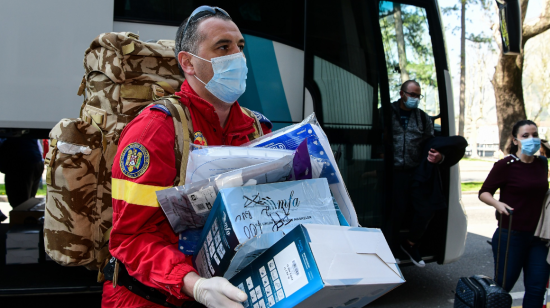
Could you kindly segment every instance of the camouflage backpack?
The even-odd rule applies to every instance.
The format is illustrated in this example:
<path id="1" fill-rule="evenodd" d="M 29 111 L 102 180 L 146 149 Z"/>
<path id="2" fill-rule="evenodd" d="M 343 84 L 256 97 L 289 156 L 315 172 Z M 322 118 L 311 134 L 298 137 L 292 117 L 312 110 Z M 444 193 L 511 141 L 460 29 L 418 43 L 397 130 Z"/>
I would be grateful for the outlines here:
<path id="1" fill-rule="evenodd" d="M 111 170 L 119 139 L 124 127 L 154 100 L 175 92 L 184 80 L 179 71 L 175 57 L 173 41 L 160 41 L 156 43 L 139 42 L 137 35 L 130 33 L 106 33 L 98 36 L 86 51 L 84 61 L 85 73 L 78 94 L 86 96 L 78 119 L 62 119 L 50 132 L 50 149 L 46 158 L 47 170 L 47 192 L 44 231 L 45 248 L 50 258 L 63 265 L 83 265 L 90 269 L 98 269 L 109 257 L 107 244 L 112 221 Z M 173 98 L 161 101 L 172 111 L 177 137 L 175 152 L 179 169 L 189 144 L 193 134 L 190 117 L 187 109 Z"/>
<path id="2" fill-rule="evenodd" d="M 100 34 L 85 52 L 84 64 L 85 74 L 77 94 L 86 94 L 79 118 L 63 119 L 50 131 L 50 147 L 45 162 L 47 166 L 47 191 L 44 230 L 45 249 L 49 256 L 59 264 L 69 266 L 84 266 L 91 270 L 101 269 L 110 257 L 107 245 L 112 225 L 111 171 L 120 136 L 124 127 L 146 107 L 154 102 L 166 106 L 172 115 L 176 132 L 175 152 L 176 158 L 176 170 L 180 170 L 173 185 L 183 185 L 187 164 L 189 146 L 193 139 L 192 121 L 188 109 L 172 96 L 184 80 L 180 73 L 174 54 L 174 41 L 143 42 L 132 32 Z M 244 113 L 255 119 L 255 132 L 248 137 L 253 139 L 262 134 L 260 123 L 253 113 L 243 107 Z"/>

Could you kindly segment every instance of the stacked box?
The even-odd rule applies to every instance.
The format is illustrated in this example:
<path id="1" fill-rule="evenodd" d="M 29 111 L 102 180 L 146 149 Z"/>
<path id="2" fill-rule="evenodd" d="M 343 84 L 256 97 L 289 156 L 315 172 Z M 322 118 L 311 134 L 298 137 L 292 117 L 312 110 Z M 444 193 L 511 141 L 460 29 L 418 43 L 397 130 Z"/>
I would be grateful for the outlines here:
<path id="1" fill-rule="evenodd" d="M 405 281 L 381 231 L 375 229 L 320 225 L 299 225 L 232 278 L 230 282 L 248 294 L 248 299 L 243 304 L 244 308 L 285 307 L 363 307 L 401 284 Z"/>
<path id="2" fill-rule="evenodd" d="M 220 190 L 203 230 L 199 244 L 199 251 L 195 252 L 193 262 L 200 275 L 204 277 L 224 276 L 240 245 L 255 237 L 260 237 L 262 240 L 255 240 L 255 248 L 249 251 L 248 255 L 258 255 L 282 237 L 283 233 L 302 223 L 313 223 L 331 225 L 340 225 L 326 178 L 309 180 L 285 182 L 243 187 L 228 188 Z M 233 272 L 238 272 L 239 268 L 234 268 Z M 250 259 L 247 255 L 240 258 Z"/>

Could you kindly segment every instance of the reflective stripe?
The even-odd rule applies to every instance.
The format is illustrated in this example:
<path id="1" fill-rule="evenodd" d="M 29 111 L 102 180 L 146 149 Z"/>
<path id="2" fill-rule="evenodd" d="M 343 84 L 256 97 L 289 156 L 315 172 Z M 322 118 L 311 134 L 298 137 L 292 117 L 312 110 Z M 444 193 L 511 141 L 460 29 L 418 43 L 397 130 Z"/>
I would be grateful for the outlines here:
<path id="1" fill-rule="evenodd" d="M 161 190 L 166 189 L 172 186 L 166 187 L 156 186 L 140 184 L 132 182 L 125 180 L 112 178 L 112 198 L 119 200 L 124 201 L 131 204 L 154 207 L 159 207 L 159 206 L 155 192 Z"/>

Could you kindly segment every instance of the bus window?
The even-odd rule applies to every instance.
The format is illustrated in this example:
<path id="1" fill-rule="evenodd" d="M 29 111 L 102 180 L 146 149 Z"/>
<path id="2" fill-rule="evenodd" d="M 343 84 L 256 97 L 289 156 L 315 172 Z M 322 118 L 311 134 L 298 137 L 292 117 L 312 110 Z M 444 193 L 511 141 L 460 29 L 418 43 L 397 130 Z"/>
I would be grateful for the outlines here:
<path id="1" fill-rule="evenodd" d="M 151 0 L 114 0 L 114 21 L 119 22 L 133 22 L 164 25 L 179 26 L 186 17 L 196 8 L 204 4 L 220 7 L 227 11 L 243 33 L 259 36 L 284 43 L 297 48 L 303 48 L 303 1 L 289 0 L 280 0 L 276 2 L 264 1 L 250 1 L 240 0 L 236 1 L 218 0 L 212 0 L 208 2 L 193 0 L 182 1 L 176 0 L 165 0 L 161 1 Z"/>
<path id="2" fill-rule="evenodd" d="M 416 80 L 421 86 L 424 97 L 418 106 L 434 119 L 439 118 L 440 108 L 437 79 L 433 51 L 426 10 L 420 7 L 382 0 L 379 5 L 379 21 L 381 30 L 392 102 L 399 99 L 399 92 L 401 84 L 408 80 Z M 440 129 L 440 125 L 435 126 Z"/>
<path id="3" fill-rule="evenodd" d="M 315 111 L 330 141 L 333 150 L 342 152 L 338 165 L 357 213 L 361 225 L 371 227 L 381 227 L 383 222 L 384 170 L 382 131 L 380 127 L 379 98 L 376 45 L 370 21 L 370 13 L 377 7 L 368 1 L 345 1 L 317 0 L 308 2 L 307 8 L 306 43 L 306 87 L 313 97 Z"/>

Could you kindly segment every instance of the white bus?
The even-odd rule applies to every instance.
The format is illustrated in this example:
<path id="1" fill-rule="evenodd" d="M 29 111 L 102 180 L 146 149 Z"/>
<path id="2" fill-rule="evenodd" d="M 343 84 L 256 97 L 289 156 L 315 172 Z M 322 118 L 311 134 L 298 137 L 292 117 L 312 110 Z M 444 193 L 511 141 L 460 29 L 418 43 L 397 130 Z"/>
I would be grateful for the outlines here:
<path id="1" fill-rule="evenodd" d="M 249 69 L 246 93 L 238 100 L 242 105 L 262 113 L 272 121 L 276 129 L 298 122 L 314 111 L 335 152 L 340 152 L 339 166 L 362 226 L 381 228 L 390 243 L 407 234 L 408 220 L 401 227 L 392 220 L 392 198 L 402 192 L 392 190 L 393 174 L 393 155 L 390 103 L 397 99 L 401 82 L 415 78 L 421 85 L 425 97 L 420 106 L 435 121 L 435 135 L 448 136 L 456 134 L 451 81 L 439 7 L 436 0 L 405 0 L 400 2 L 371 0 L 281 0 L 275 1 L 231 0 L 190 1 L 162 0 L 57 1 L 35 1 L 31 6 L 15 1 L 4 3 L 0 12 L 0 37 L 2 42 L 0 62 L 0 88 L 3 94 L 0 100 L 0 137 L 20 135 L 47 138 L 47 133 L 60 118 L 78 116 L 81 100 L 76 94 L 83 72 L 82 61 L 84 52 L 94 37 L 103 32 L 132 32 L 140 35 L 140 40 L 174 39 L 177 27 L 196 7 L 205 4 L 221 7 L 227 11 L 241 30 L 246 40 L 245 52 Z M 441 173 L 449 207 L 437 213 L 430 225 L 419 251 L 426 262 L 450 263 L 461 257 L 465 247 L 467 219 L 461 202 L 459 168 L 455 166 Z M 23 267 L 2 265 L 6 271 L 0 279 L 0 294 L 13 292 L 16 286 L 22 292 L 39 292 L 40 283 L 15 285 Z M 32 269 L 60 273 L 78 269 L 62 269 L 46 260 Z M 60 290 L 76 286 L 65 281 L 53 282 L 49 274 L 46 286 Z M 86 285 L 82 279 L 80 291 L 99 290 L 99 285 Z M 407 263 L 408 258 L 396 251 L 397 257 Z"/>

